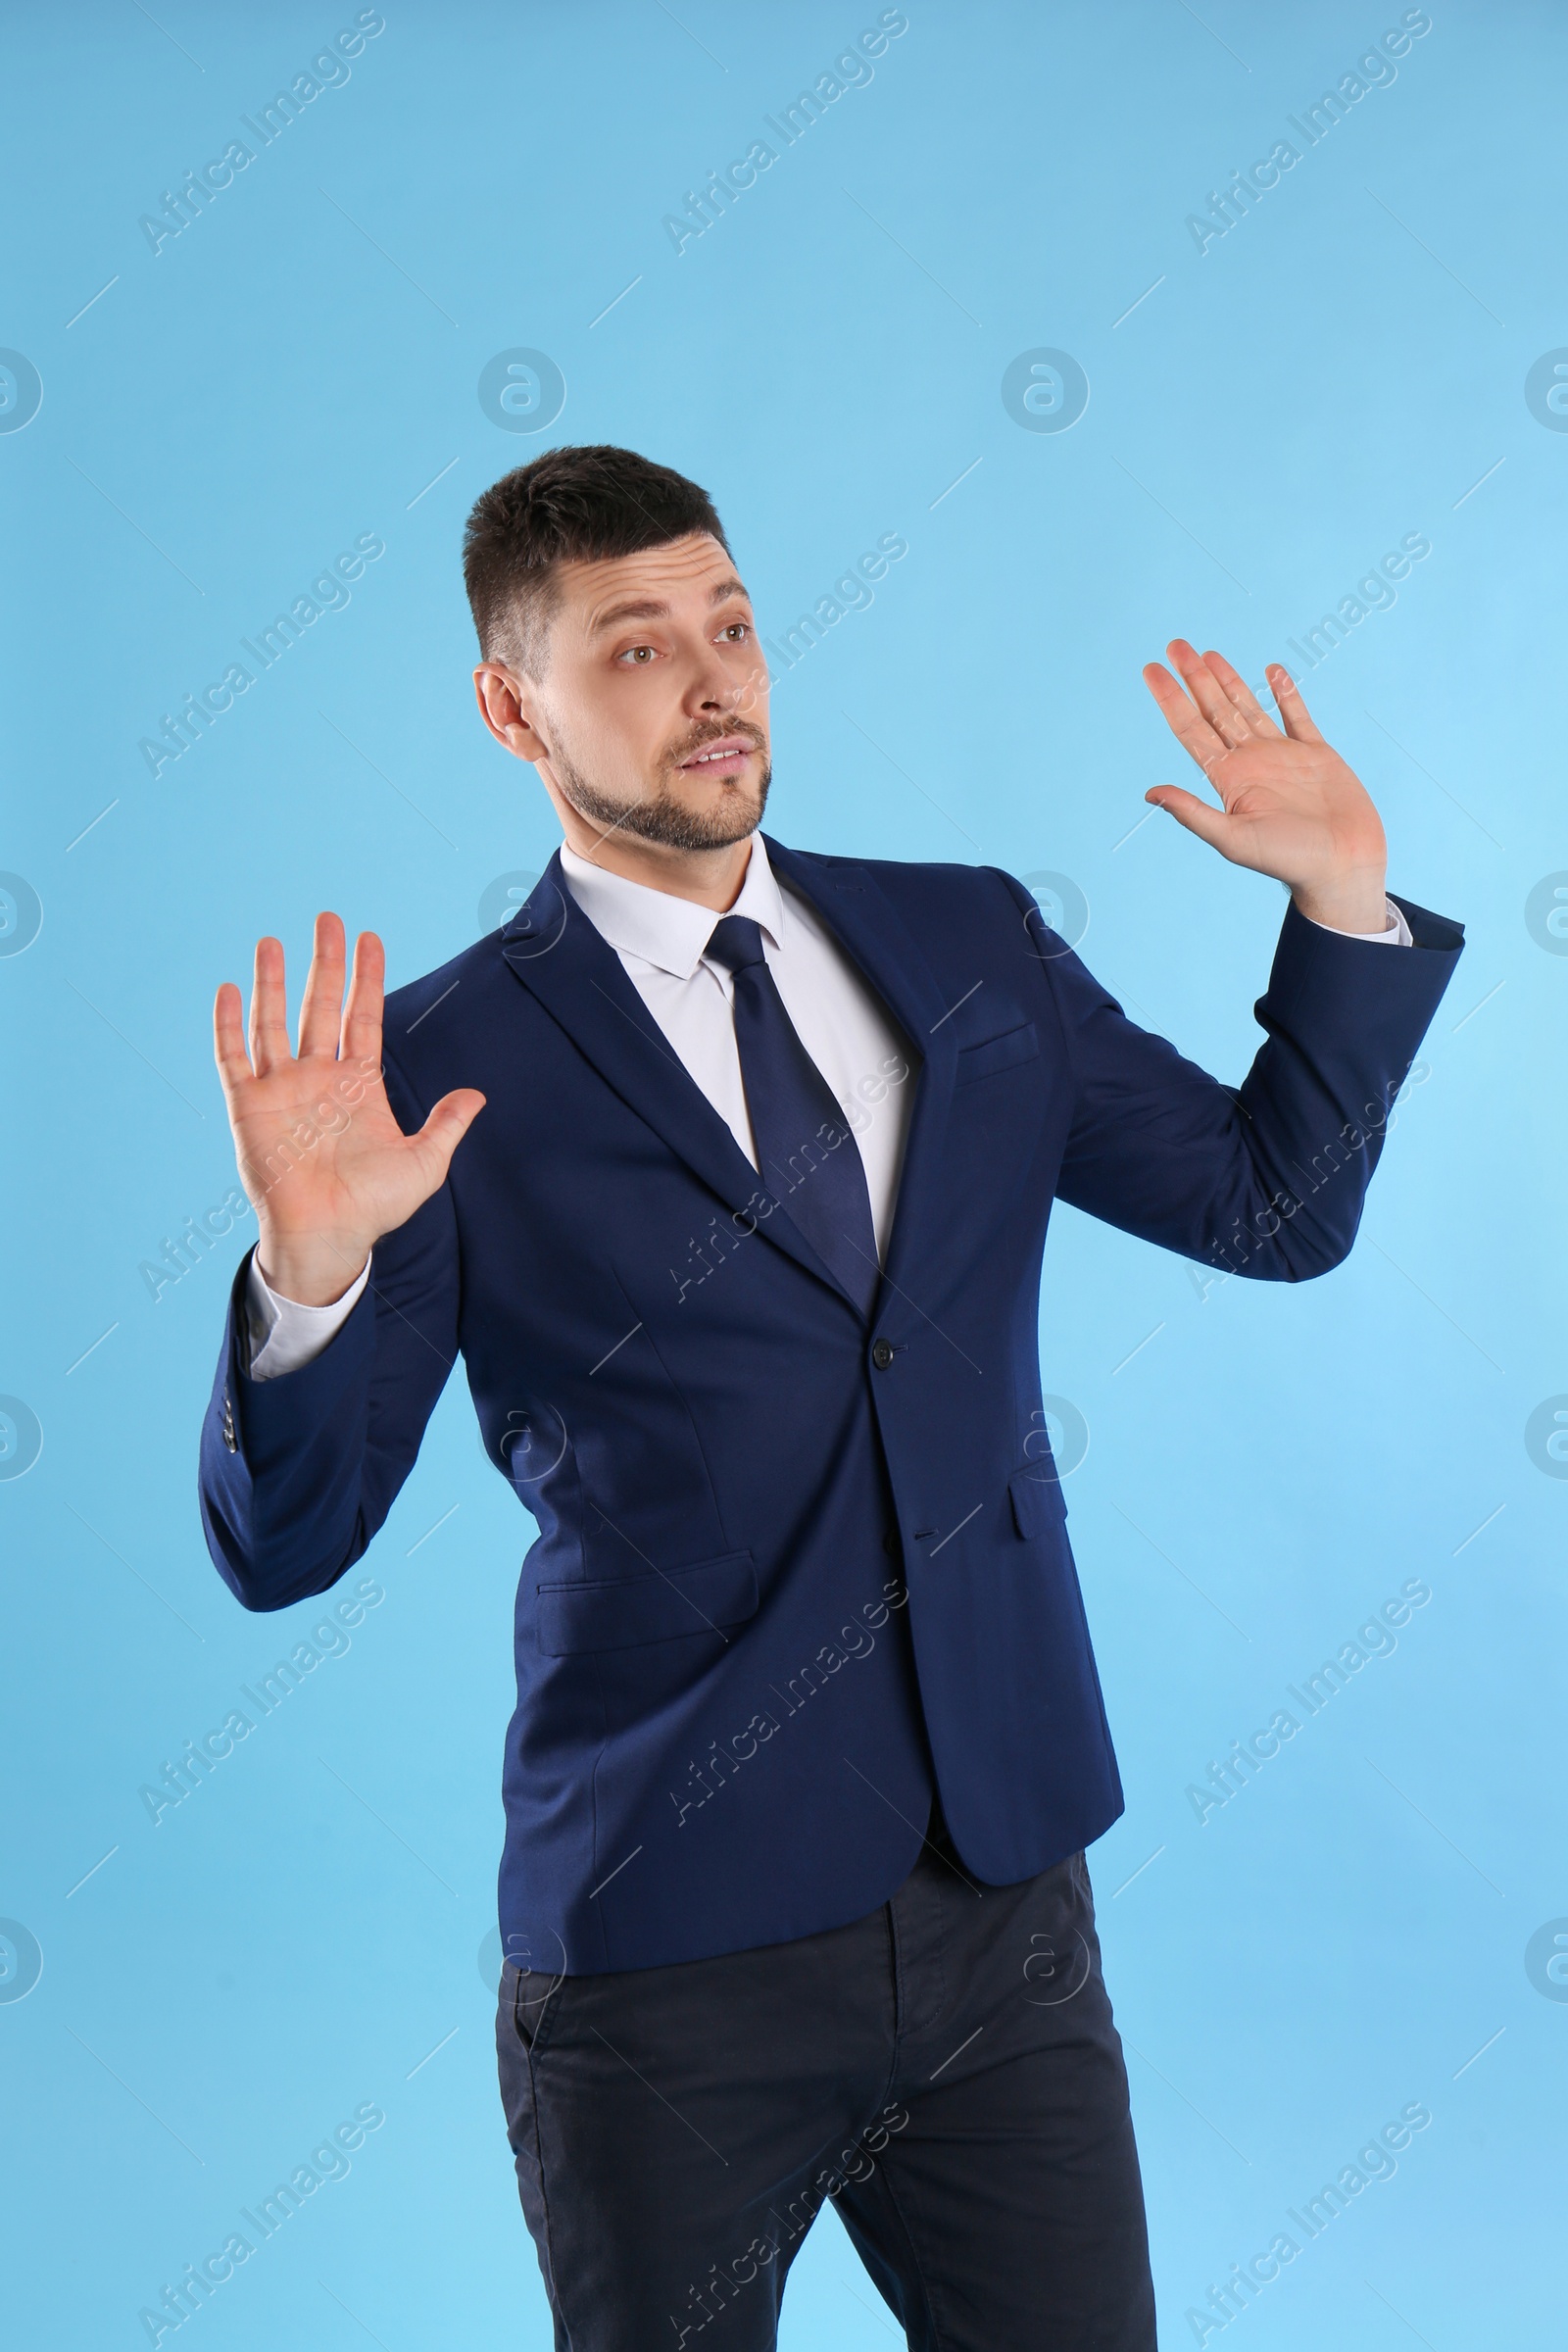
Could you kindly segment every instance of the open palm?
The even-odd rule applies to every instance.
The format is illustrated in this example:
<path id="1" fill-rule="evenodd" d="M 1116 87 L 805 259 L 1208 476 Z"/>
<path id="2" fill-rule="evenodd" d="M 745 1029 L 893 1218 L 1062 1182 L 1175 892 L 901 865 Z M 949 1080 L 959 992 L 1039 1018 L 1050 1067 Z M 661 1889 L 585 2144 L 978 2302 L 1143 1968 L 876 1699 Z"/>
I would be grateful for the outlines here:
<path id="1" fill-rule="evenodd" d="M 1214 651 L 1201 656 L 1185 640 L 1173 640 L 1167 649 L 1188 691 L 1159 663 L 1147 663 L 1143 675 L 1178 740 L 1200 767 L 1219 799 L 1219 808 L 1179 786 L 1156 785 L 1144 796 L 1232 860 L 1289 884 L 1303 912 L 1344 929 L 1381 929 L 1384 919 L 1385 835 L 1376 808 L 1359 779 L 1318 732 L 1293 680 L 1280 663 L 1267 666 L 1282 724 L 1269 716 L 1233 666 Z"/>
<path id="2" fill-rule="evenodd" d="M 405 1136 L 388 1102 L 381 1072 L 384 956 L 380 939 L 367 932 L 357 940 L 352 980 L 344 1002 L 346 948 L 343 922 L 329 911 L 316 920 L 313 957 L 301 1008 L 298 1053 L 291 1051 L 287 1027 L 284 956 L 280 941 L 266 937 L 257 944 L 248 1052 L 238 987 L 222 984 L 215 1002 L 215 1047 L 243 1184 L 258 1213 L 263 1272 L 284 1295 L 307 1303 L 328 1303 L 350 1288 L 375 1240 L 404 1223 L 444 1181 L 453 1152 L 486 1099 L 473 1089 L 458 1089 L 437 1102 L 419 1132 Z"/>

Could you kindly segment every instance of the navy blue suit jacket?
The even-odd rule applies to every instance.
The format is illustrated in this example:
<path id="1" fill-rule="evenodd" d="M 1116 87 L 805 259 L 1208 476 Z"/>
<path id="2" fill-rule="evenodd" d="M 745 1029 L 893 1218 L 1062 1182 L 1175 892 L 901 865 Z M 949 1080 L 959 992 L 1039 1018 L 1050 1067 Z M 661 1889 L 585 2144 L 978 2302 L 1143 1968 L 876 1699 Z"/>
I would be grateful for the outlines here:
<path id="1" fill-rule="evenodd" d="M 1460 928 L 1404 902 L 1413 950 L 1352 940 L 1287 911 L 1259 1019 L 1267 1035 L 1242 1087 L 1223 1086 L 1126 1015 L 1001 870 L 805 855 L 767 841 L 778 874 L 805 893 L 899 1021 L 920 1058 L 883 1286 L 869 1324 L 772 1198 L 552 864 L 510 926 L 387 999 L 383 1067 L 394 1110 L 410 1129 L 455 1085 L 488 1097 L 440 1192 L 375 1249 L 370 1284 L 323 1353 L 301 1370 L 255 1384 L 241 1350 L 242 1264 L 201 1446 L 203 1523 L 217 1567 L 246 1607 L 270 1611 L 328 1589 L 369 1545 L 415 1460 L 426 1421 L 460 1352 L 490 1457 L 539 1523 L 515 1599 L 516 1709 L 506 1740 L 501 1930 L 518 1962 L 587 1974 L 672 1962 L 787 1939 L 866 1915 L 912 1867 L 936 1784 L 959 1855 L 981 1882 L 1013 1883 L 1097 1839 L 1124 1804 L 1042 1410 L 1037 1320 L 1041 1257 L 1054 1197 L 1200 1262 L 1293 1281 L 1332 1269 L 1349 1250 L 1390 1107 L 1459 956 Z"/>

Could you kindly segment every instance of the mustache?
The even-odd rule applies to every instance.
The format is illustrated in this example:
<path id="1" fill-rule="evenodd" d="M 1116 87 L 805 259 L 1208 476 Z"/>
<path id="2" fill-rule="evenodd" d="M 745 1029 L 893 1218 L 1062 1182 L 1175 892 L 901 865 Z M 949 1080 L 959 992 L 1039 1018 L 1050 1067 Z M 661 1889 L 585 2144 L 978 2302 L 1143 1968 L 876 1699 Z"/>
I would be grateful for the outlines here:
<path id="1" fill-rule="evenodd" d="M 757 750 L 763 750 L 765 743 L 763 732 L 753 723 L 736 719 L 726 726 L 713 726 L 703 730 L 667 756 L 667 765 L 678 767 L 714 744 L 737 735 L 743 737 Z"/>

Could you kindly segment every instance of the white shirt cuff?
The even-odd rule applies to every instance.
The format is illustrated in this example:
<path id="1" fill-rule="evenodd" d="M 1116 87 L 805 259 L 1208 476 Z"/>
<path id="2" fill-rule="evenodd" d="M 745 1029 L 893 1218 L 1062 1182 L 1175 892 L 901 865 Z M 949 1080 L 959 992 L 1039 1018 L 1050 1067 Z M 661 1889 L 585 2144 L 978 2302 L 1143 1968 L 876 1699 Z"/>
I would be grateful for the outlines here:
<path id="1" fill-rule="evenodd" d="M 1387 923 L 1383 930 L 1360 933 L 1339 932 L 1340 936 L 1402 946 L 1413 946 L 1413 937 L 1401 909 L 1390 899 L 1386 898 Z M 1319 923 L 1318 927 L 1334 930 L 1338 927 Z"/>
<path id="2" fill-rule="evenodd" d="M 261 1274 L 254 1251 L 249 1264 L 245 1304 L 250 1337 L 249 1378 L 262 1382 L 299 1369 L 321 1353 L 349 1316 L 364 1291 L 370 1273 L 370 1257 L 343 1298 L 325 1306 L 315 1306 L 289 1299 L 273 1292 Z"/>

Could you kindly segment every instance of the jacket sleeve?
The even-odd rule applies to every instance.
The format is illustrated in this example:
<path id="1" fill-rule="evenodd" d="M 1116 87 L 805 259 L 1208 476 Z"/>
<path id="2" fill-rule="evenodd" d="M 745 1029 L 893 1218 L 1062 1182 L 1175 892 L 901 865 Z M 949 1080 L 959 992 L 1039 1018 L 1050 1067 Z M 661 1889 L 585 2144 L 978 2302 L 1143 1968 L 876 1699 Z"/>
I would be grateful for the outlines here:
<path id="1" fill-rule="evenodd" d="M 1400 949 L 1324 929 L 1288 906 L 1266 991 L 1253 1007 L 1265 1037 L 1241 1087 L 1225 1086 L 1130 1019 L 1047 923 L 1023 884 L 1006 877 L 1059 1022 L 1074 1085 L 1071 1122 L 1057 1188 L 1058 1197 L 1108 1223 L 1219 1270 L 1260 1279 L 1298 1281 L 1331 1270 L 1351 1247 L 1394 1102 L 1455 967 L 1464 940 L 1461 926 L 1396 897 L 1415 943 Z"/>
<path id="2" fill-rule="evenodd" d="M 460 1269 L 455 1218 L 449 1189 L 445 1184 L 403 1226 L 376 1242 L 370 1279 L 348 1318 L 320 1353 L 297 1370 L 261 1382 L 248 1377 L 249 1338 L 244 1302 L 250 1252 L 236 1274 L 216 1382 L 201 1434 L 199 1494 L 207 1544 L 221 1577 L 247 1608 L 270 1612 L 328 1589 L 365 1552 L 414 1465 L 422 1435 L 458 1354 Z M 422 1121 L 389 1062 L 384 1070 L 390 1101 L 406 1133 Z"/>

